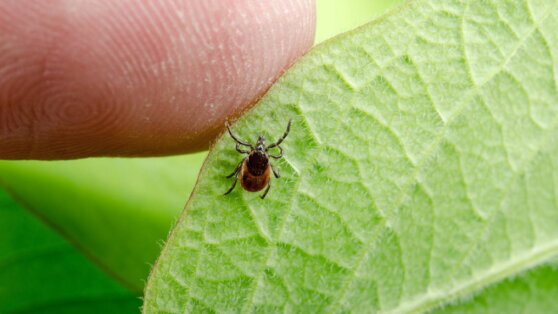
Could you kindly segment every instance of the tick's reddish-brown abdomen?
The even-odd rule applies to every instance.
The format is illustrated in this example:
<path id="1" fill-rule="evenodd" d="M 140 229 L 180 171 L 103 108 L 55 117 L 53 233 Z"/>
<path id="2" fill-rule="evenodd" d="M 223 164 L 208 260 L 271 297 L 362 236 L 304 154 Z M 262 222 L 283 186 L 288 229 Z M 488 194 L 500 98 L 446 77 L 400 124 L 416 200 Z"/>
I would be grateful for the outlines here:
<path id="1" fill-rule="evenodd" d="M 270 171 L 271 173 L 269 163 L 263 174 L 256 176 L 252 175 L 248 169 L 248 161 L 244 161 L 240 171 L 240 182 L 243 188 L 248 191 L 252 192 L 256 192 L 261 190 L 265 188 L 269 184 L 270 176 Z"/>

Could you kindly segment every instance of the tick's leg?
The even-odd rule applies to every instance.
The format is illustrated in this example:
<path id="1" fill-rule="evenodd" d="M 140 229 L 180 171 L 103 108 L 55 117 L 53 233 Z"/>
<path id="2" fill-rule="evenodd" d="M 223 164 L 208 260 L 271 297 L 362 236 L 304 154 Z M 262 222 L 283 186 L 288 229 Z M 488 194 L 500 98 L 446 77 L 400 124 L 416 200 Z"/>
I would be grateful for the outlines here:
<path id="1" fill-rule="evenodd" d="M 227 190 L 228 191 L 223 194 L 226 195 L 232 192 L 232 191 L 235 187 L 238 180 L 238 177 L 235 177 L 235 179 L 232 185 L 232 186 Z"/>
<path id="2" fill-rule="evenodd" d="M 226 126 L 230 135 L 238 144 L 250 147 L 253 151 L 254 147 L 251 144 L 241 140 L 234 134 L 230 128 L 230 127 L 227 121 Z"/>
<path id="3" fill-rule="evenodd" d="M 237 174 L 241 167 L 245 159 L 246 158 L 242 159 L 238 165 L 237 165 L 235 169 L 230 175 L 226 176 L 226 178 L 230 178 Z"/>
<path id="4" fill-rule="evenodd" d="M 263 194 L 262 196 L 261 194 L 261 199 L 264 199 L 266 196 L 271 186 L 271 183 L 269 183 L 266 189 Z"/>
<path id="5" fill-rule="evenodd" d="M 280 176 L 279 171 L 275 168 L 273 164 L 270 163 L 272 171 L 276 178 L 279 178 Z"/>
<path id="6" fill-rule="evenodd" d="M 285 132 L 282 137 L 275 142 L 276 143 L 270 144 L 267 148 L 267 149 L 272 148 L 279 145 L 285 139 L 289 133 L 291 125 L 292 119 L 290 119 L 288 123 L 287 128 Z"/>
<path id="7" fill-rule="evenodd" d="M 275 155 L 269 154 L 270 157 L 277 159 L 281 158 L 283 155 L 283 150 L 280 146 L 276 146 L 279 148 L 280 152 L 278 155 Z"/>
<path id="8" fill-rule="evenodd" d="M 249 154 L 251 151 L 244 150 L 240 148 L 240 144 L 238 143 L 237 142 L 236 147 L 237 152 L 247 154 Z"/>

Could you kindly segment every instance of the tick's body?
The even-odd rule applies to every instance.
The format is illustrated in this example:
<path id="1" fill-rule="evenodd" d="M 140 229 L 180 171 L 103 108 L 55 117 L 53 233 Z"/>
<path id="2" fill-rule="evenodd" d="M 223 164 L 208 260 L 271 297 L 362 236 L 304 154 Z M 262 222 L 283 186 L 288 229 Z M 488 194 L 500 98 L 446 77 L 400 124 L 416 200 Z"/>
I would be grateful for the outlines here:
<path id="1" fill-rule="evenodd" d="M 260 154 L 256 153 L 251 153 L 248 158 L 243 161 L 240 171 L 240 182 L 242 187 L 246 190 L 251 192 L 255 192 L 259 191 L 263 189 L 269 185 L 271 171 L 271 167 L 268 159 Z"/>
<path id="2" fill-rule="evenodd" d="M 290 129 L 291 121 L 289 121 L 287 129 L 282 137 L 276 142 L 266 147 L 265 144 L 265 139 L 262 135 L 258 139 L 256 147 L 240 139 L 234 135 L 227 124 L 228 131 L 232 138 L 237 142 L 236 147 L 237 151 L 244 154 L 249 154 L 237 166 L 233 172 L 227 178 L 235 176 L 235 180 L 230 188 L 225 194 L 229 194 L 234 188 L 238 179 L 240 179 L 241 185 L 245 190 L 252 192 L 256 192 L 266 188 L 261 198 L 265 198 L 270 188 L 270 178 L 272 171 L 276 178 L 280 177 L 278 172 L 274 168 L 269 159 L 270 157 L 277 159 L 282 157 L 283 151 L 279 144 L 285 139 L 288 134 Z M 268 153 L 268 149 L 276 147 L 281 151 L 278 155 L 273 155 Z M 240 145 L 250 147 L 250 150 L 241 150 Z"/>

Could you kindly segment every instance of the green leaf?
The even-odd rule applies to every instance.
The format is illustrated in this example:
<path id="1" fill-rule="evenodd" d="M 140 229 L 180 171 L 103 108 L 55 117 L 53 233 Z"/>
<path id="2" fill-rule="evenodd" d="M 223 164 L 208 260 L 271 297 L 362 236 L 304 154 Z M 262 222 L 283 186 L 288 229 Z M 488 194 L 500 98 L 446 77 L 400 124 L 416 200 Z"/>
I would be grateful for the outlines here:
<path id="1" fill-rule="evenodd" d="M 12 193 L 24 207 L 43 219 L 59 233 L 81 250 L 86 256 L 96 263 L 111 276 L 139 295 L 142 290 L 150 268 L 160 252 L 160 243 L 165 239 L 194 184 L 201 160 L 205 153 L 192 155 L 162 158 L 123 159 L 113 158 L 98 158 L 68 161 L 0 161 L 0 185 Z"/>
<path id="2" fill-rule="evenodd" d="M 482 294 L 478 295 L 473 298 L 432 311 L 432 313 L 487 313 L 492 312 L 507 313 L 551 313 L 556 312 L 556 297 L 558 294 L 558 285 L 555 284 L 558 280 L 558 264 L 554 261 L 554 265 L 542 266 L 538 267 L 533 270 L 524 273 L 517 277 L 496 284 L 485 289 Z"/>
<path id="3" fill-rule="evenodd" d="M 462 300 L 484 301 L 501 285 L 510 289 L 506 281 L 535 266 L 534 275 L 524 275 L 534 296 L 543 298 L 549 283 L 536 281 L 543 274 L 558 278 L 544 262 L 558 254 L 558 1 L 458 1 L 417 0 L 376 22 L 318 46 L 284 75 L 254 109 L 250 111 L 232 127 L 241 137 L 254 142 L 260 133 L 272 141 L 281 135 L 289 118 L 293 119 L 292 132 L 284 142 L 285 158 L 275 162 L 283 177 L 275 180 L 266 200 L 238 188 L 228 196 L 222 195 L 233 181 L 225 179 L 242 157 L 234 151 L 234 142 L 226 134 L 214 146 L 203 169 L 196 189 L 151 275 L 146 291 L 145 312 L 223 311 L 300 312 L 316 311 L 411 312 L 427 310 Z M 505 308 L 502 302 L 486 305 L 493 313 Z M 543 303 L 529 307 L 535 313 L 550 307 Z M 553 298 L 550 308 L 558 309 L 558 301 Z M 521 305 L 520 298 L 506 300 Z"/>
<path id="4" fill-rule="evenodd" d="M 136 313 L 141 303 L 137 296 L 121 286 L 100 270 L 66 241 L 27 212 L 4 192 L 0 190 L 0 313 Z"/>

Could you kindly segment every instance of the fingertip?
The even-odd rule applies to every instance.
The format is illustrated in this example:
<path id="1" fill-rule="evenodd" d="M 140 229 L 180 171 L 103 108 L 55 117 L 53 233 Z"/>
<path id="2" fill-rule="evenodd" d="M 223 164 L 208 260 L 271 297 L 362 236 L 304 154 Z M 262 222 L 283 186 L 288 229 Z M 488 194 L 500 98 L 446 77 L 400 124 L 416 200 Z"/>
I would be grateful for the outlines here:
<path id="1" fill-rule="evenodd" d="M 105 155 L 165 155 L 205 149 L 222 128 L 223 123 L 227 118 L 244 110 L 258 98 L 287 67 L 310 48 L 313 42 L 315 23 L 314 0 L 284 0 L 278 1 L 178 0 L 161 2 L 128 0 L 92 2 L 50 1 L 48 6 L 38 2 L 5 2 L 0 5 L 0 49 L 11 52 L 0 55 L 0 72 L 7 73 L 0 81 L 0 123 L 6 127 L 0 128 L 0 158 L 60 159 Z"/>

